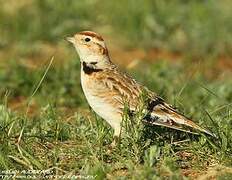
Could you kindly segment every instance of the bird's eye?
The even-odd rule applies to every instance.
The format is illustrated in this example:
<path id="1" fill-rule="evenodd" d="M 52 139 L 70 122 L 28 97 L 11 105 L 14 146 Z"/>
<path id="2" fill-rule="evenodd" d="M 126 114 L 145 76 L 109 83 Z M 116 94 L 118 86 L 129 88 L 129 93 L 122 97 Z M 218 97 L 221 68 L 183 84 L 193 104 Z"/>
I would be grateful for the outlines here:
<path id="1" fill-rule="evenodd" d="M 83 39 L 86 41 L 84 42 L 89 42 L 91 39 L 87 37 L 88 38 Z"/>

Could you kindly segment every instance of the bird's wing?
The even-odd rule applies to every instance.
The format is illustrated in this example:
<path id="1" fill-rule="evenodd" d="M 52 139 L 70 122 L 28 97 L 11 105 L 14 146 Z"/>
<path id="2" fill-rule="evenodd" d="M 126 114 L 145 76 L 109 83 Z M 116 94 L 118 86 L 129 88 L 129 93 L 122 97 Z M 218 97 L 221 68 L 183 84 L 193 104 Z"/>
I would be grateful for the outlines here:
<path id="1" fill-rule="evenodd" d="M 129 106 L 133 108 L 136 106 L 137 106 L 138 98 L 142 92 L 142 86 L 139 84 L 132 78 L 126 74 L 121 72 L 117 69 L 112 69 L 114 70 L 106 70 L 102 73 L 104 73 L 104 75 L 100 77 L 96 77 L 98 78 L 98 82 L 103 83 L 106 88 L 107 88 L 110 93 L 111 91 L 113 95 L 110 97 L 119 103 L 120 104 L 120 108 L 123 109 L 125 104 L 125 103 L 129 103 Z"/>
<path id="2" fill-rule="evenodd" d="M 182 114 L 178 112 L 172 107 L 159 97 L 155 97 L 148 103 L 148 107 L 147 108 L 149 113 L 148 113 L 144 119 L 145 122 L 154 125 L 164 126 L 170 128 L 179 130 L 195 134 L 199 134 L 195 131 L 200 131 L 207 134 L 215 137 L 215 135 L 207 130 L 201 127 L 188 118 L 186 117 Z"/>

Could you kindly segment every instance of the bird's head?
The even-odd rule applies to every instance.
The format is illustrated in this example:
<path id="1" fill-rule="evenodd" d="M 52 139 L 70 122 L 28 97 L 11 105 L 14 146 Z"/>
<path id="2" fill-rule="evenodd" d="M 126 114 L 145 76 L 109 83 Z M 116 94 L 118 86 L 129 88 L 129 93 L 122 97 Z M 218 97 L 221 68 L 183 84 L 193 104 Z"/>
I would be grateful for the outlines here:
<path id="1" fill-rule="evenodd" d="M 104 41 L 102 37 L 96 33 L 91 31 L 83 31 L 78 33 L 77 33 L 72 37 L 68 37 L 67 40 L 73 44 L 77 51 L 80 57 L 80 59 L 82 62 L 91 63 L 97 63 L 102 64 L 107 63 L 108 60 L 110 62 L 108 54 L 108 51 Z"/>

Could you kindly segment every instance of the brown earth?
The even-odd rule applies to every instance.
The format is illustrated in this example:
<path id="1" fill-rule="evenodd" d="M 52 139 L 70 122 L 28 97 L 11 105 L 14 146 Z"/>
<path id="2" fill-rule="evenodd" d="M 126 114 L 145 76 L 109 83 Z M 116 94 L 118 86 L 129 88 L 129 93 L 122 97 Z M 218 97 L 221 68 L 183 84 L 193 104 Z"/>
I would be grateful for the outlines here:
<path id="1" fill-rule="evenodd" d="M 26 51 L 26 54 L 21 48 L 16 45 L 12 45 L 11 47 L 0 50 L 0 65 L 7 65 L 8 60 L 14 60 L 25 65 L 26 66 L 33 69 L 41 66 L 41 64 L 50 60 L 53 55 L 55 59 L 53 63 L 57 65 L 61 64 L 66 63 L 69 59 L 74 58 L 78 59 L 78 57 L 74 50 L 74 48 L 70 46 L 65 41 L 57 45 L 54 45 L 47 43 L 40 42 L 33 46 L 32 45 L 32 50 Z M 145 61 L 148 63 L 153 63 L 157 61 L 167 61 L 171 63 L 182 62 L 191 60 L 194 64 L 195 63 L 199 62 L 204 63 L 209 66 L 207 63 L 209 57 L 204 58 L 202 57 L 197 57 L 191 58 L 186 56 L 186 55 L 171 51 L 153 48 L 146 50 L 140 48 L 128 49 L 121 48 L 109 45 L 109 50 L 111 58 L 115 63 L 121 66 L 128 68 L 135 68 L 141 61 Z M 232 57 L 228 55 L 223 55 L 213 59 L 213 66 L 209 68 L 211 68 L 218 73 L 226 71 L 232 72 Z"/>

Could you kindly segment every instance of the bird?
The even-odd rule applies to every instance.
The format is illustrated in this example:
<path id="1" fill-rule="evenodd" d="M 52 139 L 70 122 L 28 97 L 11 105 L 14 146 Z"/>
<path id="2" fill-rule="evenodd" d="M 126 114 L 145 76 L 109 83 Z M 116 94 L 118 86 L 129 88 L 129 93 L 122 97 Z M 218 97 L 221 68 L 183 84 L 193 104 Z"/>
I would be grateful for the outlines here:
<path id="1" fill-rule="evenodd" d="M 197 133 L 199 132 L 214 136 L 214 134 L 202 127 L 186 116 L 179 112 L 158 95 L 134 79 L 129 75 L 121 70 L 112 62 L 104 39 L 97 33 L 90 31 L 81 31 L 65 39 L 72 43 L 79 55 L 81 66 L 81 86 L 88 103 L 93 110 L 102 118 L 107 121 L 110 126 L 114 129 L 114 137 L 119 137 L 121 132 L 122 126 L 121 128 L 125 103 L 126 102 L 128 103 L 129 111 L 134 114 L 139 103 L 139 97 L 144 90 L 147 94 L 147 105 L 145 110 L 146 114 L 142 120 L 143 122 L 153 126 L 162 126 L 190 133 Z"/>

